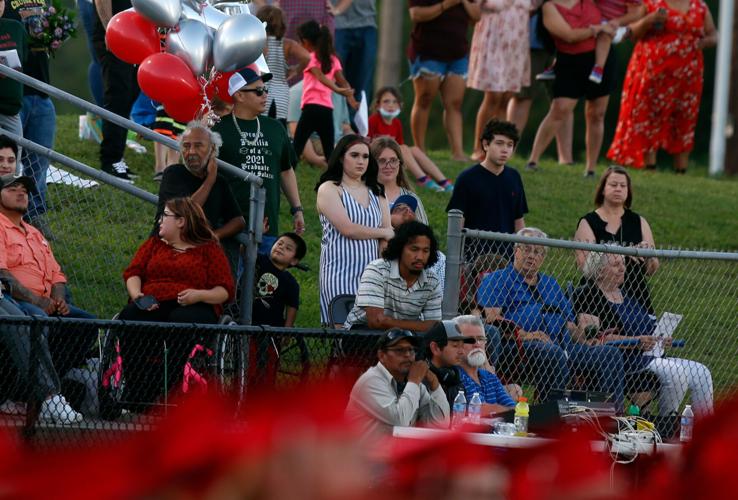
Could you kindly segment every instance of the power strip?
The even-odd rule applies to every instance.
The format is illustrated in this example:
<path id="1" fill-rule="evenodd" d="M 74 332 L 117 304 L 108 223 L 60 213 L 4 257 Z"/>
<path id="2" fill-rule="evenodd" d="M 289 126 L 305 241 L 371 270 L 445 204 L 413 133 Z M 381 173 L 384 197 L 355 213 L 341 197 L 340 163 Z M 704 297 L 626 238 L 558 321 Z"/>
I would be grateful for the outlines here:
<path id="1" fill-rule="evenodd" d="M 617 434 L 610 434 L 610 447 L 612 452 L 621 455 L 651 454 L 654 450 L 654 435 L 649 432 L 642 432 L 624 431 Z"/>

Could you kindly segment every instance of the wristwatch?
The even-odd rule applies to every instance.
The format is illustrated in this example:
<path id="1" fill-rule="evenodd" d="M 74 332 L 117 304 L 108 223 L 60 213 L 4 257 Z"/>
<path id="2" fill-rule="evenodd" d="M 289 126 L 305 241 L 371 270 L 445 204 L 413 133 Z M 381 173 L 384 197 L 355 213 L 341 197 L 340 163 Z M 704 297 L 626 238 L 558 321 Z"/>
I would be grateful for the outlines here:
<path id="1" fill-rule="evenodd" d="M 303 207 L 301 206 L 295 206 L 290 209 L 290 212 L 292 216 L 296 215 L 299 212 L 303 212 Z"/>

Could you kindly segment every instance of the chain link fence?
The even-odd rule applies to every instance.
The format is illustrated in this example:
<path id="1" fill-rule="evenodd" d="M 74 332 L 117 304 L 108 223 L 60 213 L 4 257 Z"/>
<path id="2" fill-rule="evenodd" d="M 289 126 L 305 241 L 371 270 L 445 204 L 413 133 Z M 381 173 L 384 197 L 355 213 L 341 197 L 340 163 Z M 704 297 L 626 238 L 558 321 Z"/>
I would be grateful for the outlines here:
<path id="1" fill-rule="evenodd" d="M 366 349 L 354 352 L 338 351 L 337 346 L 344 337 L 359 338 L 367 345 L 376 342 L 377 332 L 346 333 L 338 330 L 285 329 L 239 326 L 224 314 L 218 324 L 186 324 L 13 316 L 5 316 L 0 323 L 0 398 L 3 402 L 0 417 L 3 426 L 22 428 L 26 436 L 43 445 L 57 445 L 70 440 L 114 440 L 128 432 L 151 429 L 176 405 L 180 397 L 200 391 L 212 391 L 230 402 L 235 422 L 249 419 L 249 405 L 257 404 L 260 394 L 316 382 L 330 376 L 340 376 L 358 364 L 369 366 L 377 361 L 373 352 L 369 356 Z"/>
<path id="2" fill-rule="evenodd" d="M 503 382 L 520 384 L 537 401 L 555 398 L 564 390 L 587 390 L 615 403 L 617 411 L 624 411 L 636 403 L 643 412 L 665 418 L 681 413 L 684 404 L 690 402 L 698 415 L 711 411 L 714 400 L 738 385 L 738 253 L 631 248 L 548 239 L 543 232 L 527 231 L 522 236 L 461 229 L 451 214 L 449 221 L 449 249 L 443 317 L 465 314 L 479 315 L 486 323 L 488 332 L 488 356 Z"/>

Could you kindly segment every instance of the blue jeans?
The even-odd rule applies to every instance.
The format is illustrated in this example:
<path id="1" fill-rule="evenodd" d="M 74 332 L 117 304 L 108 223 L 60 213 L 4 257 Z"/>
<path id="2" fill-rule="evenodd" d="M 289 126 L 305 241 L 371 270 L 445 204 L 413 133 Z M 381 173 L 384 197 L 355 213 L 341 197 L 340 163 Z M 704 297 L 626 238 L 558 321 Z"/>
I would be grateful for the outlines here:
<path id="1" fill-rule="evenodd" d="M 56 125 L 56 114 L 54 105 L 50 98 L 37 95 L 28 95 L 23 97 L 23 104 L 20 115 L 23 127 L 23 137 L 47 148 L 53 149 L 54 145 Z M 30 193 L 28 215 L 32 218 L 44 214 L 46 210 L 46 178 L 49 165 L 49 158 L 25 149 L 23 160 L 23 174 L 32 177 L 36 186 L 36 193 Z"/>
<path id="2" fill-rule="evenodd" d="M 102 71 L 94 47 L 92 36 L 94 29 L 94 25 L 97 14 L 96 9 L 93 2 L 89 0 L 78 0 L 78 4 L 80 15 L 87 37 L 87 43 L 91 61 L 88 67 L 88 82 L 93 99 L 98 106 L 103 106 L 103 88 Z"/>
<path id="3" fill-rule="evenodd" d="M 609 346 L 596 346 L 592 347 L 581 344 L 572 344 L 567 349 L 571 371 L 585 377 L 585 389 L 598 391 L 611 395 L 618 413 L 622 413 L 624 409 L 624 393 L 625 373 L 623 363 L 622 353 L 617 347 Z"/>
<path id="4" fill-rule="evenodd" d="M 347 81 L 355 91 L 355 99 L 360 100 L 362 90 L 366 92 L 367 102 L 371 103 L 375 62 L 377 46 L 377 29 L 371 26 L 357 28 L 345 29 L 336 29 L 335 34 L 335 47 L 339 58 L 343 63 L 343 71 Z"/>
<path id="5" fill-rule="evenodd" d="M 440 76 L 441 80 L 450 74 L 459 76 L 466 80 L 468 72 L 468 66 L 469 62 L 468 55 L 453 61 L 442 61 L 430 59 L 422 59 L 418 56 L 414 61 L 410 61 L 410 74 L 413 79 L 420 77 L 421 75 L 430 76 Z"/>
<path id="6" fill-rule="evenodd" d="M 501 344 L 500 349 L 499 370 L 508 381 L 517 383 L 524 382 L 531 383 L 536 387 L 538 400 L 545 401 L 551 397 L 555 397 L 554 391 L 562 391 L 566 388 L 569 378 L 569 369 L 566 353 L 557 344 L 534 341 L 526 341 L 522 343 L 522 357 L 516 341 L 504 340 Z"/>
<path id="7" fill-rule="evenodd" d="M 58 375 L 62 378 L 69 369 L 77 367 L 84 363 L 90 350 L 97 339 L 98 335 L 96 328 L 85 328 L 71 327 L 67 325 L 53 325 L 46 333 L 50 353 Z M 28 302 L 16 301 L 17 305 L 26 315 L 48 317 L 44 310 Z M 88 319 L 95 319 L 95 316 L 70 304 L 68 305 L 70 312 L 63 318 Z"/>

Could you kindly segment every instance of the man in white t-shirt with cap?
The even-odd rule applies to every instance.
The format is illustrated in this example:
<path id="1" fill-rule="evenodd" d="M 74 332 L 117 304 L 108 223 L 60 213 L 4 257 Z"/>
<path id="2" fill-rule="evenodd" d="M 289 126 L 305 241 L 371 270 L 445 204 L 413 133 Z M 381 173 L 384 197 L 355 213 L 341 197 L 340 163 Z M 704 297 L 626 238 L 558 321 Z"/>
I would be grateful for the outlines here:
<path id="1" fill-rule="evenodd" d="M 276 120 L 260 115 L 266 108 L 268 89 L 264 84 L 273 76 L 269 73 L 261 73 L 255 65 L 251 65 L 231 75 L 227 92 L 232 96 L 234 104 L 232 112 L 222 118 L 212 129 L 221 134 L 223 144 L 220 150 L 219 158 L 233 165 L 262 178 L 266 192 L 265 216 L 268 228 L 261 244 L 269 250 L 279 234 L 279 220 L 280 186 L 290 204 L 293 217 L 293 229 L 298 235 L 304 233 L 304 219 L 294 169 L 297 163 L 297 158 L 284 126 Z M 232 192 L 245 216 L 248 220 L 250 185 L 237 177 L 224 173 Z"/>

